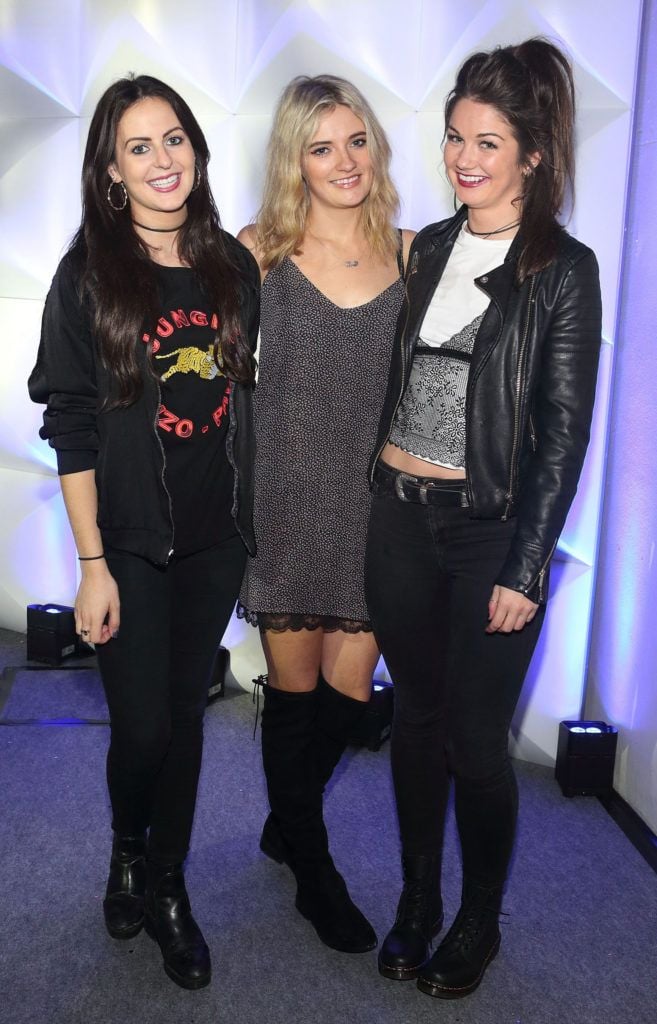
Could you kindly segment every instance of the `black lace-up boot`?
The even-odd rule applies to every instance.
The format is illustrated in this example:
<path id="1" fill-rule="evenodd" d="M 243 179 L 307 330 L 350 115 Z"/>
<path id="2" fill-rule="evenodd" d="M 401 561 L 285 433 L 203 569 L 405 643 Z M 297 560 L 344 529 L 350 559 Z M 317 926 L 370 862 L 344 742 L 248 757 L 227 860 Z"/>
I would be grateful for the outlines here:
<path id="1" fill-rule="evenodd" d="M 158 944 L 162 953 L 165 973 L 180 987 L 192 990 L 206 986 L 211 981 L 211 966 L 209 950 L 199 927 L 193 917 L 181 864 L 167 865 L 148 862 L 144 925 L 147 932 Z"/>
<path id="2" fill-rule="evenodd" d="M 453 999 L 467 996 L 479 986 L 488 965 L 497 954 L 500 944 L 499 918 L 502 896 L 502 886 L 488 887 L 465 880 L 462 904 L 453 924 L 431 958 L 419 972 L 417 986 L 422 992 L 438 998 Z"/>
<path id="3" fill-rule="evenodd" d="M 384 940 L 378 959 L 378 970 L 384 977 L 395 980 L 404 980 L 416 978 L 419 970 L 429 957 L 431 941 L 439 932 L 443 923 L 443 912 L 440 885 L 441 856 L 405 855 L 402 859 L 404 883 L 393 927 Z"/>
<path id="4" fill-rule="evenodd" d="M 103 906 L 106 928 L 112 938 L 123 940 L 132 938 L 142 929 L 144 918 L 144 897 L 146 881 L 146 842 L 145 835 L 135 836 L 121 836 L 115 833 L 113 841 L 108 880 Z"/>

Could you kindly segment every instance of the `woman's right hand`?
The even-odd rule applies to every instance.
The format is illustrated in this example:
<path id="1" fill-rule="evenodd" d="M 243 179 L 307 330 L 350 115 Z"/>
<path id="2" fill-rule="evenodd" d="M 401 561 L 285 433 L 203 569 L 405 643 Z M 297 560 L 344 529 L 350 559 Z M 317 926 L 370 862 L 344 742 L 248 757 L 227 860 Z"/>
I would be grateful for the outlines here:
<path id="1" fill-rule="evenodd" d="M 86 643 L 103 644 L 117 635 L 120 623 L 120 604 L 117 584 L 110 572 L 104 559 L 83 563 L 82 578 L 76 597 L 75 606 L 76 631 Z"/>
<path id="2" fill-rule="evenodd" d="M 110 572 L 104 557 L 98 557 L 97 553 L 103 552 L 103 541 L 97 524 L 98 502 L 94 469 L 60 475 L 63 496 L 80 559 L 82 578 L 75 601 L 75 614 L 76 630 L 85 642 L 103 644 L 117 634 L 120 622 L 120 604 L 117 584 Z"/>

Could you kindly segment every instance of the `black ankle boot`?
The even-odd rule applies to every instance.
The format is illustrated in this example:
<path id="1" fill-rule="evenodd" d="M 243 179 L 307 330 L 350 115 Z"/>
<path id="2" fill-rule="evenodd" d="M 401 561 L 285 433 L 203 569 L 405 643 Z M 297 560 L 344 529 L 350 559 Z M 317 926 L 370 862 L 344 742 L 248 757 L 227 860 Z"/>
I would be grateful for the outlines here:
<path id="1" fill-rule="evenodd" d="M 111 937 L 122 940 L 129 939 L 137 935 L 142 928 L 144 920 L 144 897 L 146 881 L 146 843 L 145 836 L 121 836 L 115 833 L 113 840 L 108 881 L 103 905 L 104 917 L 107 930 Z"/>
<path id="2" fill-rule="evenodd" d="M 384 940 L 378 959 L 378 970 L 384 977 L 395 980 L 404 980 L 416 978 L 419 970 L 429 957 L 431 940 L 437 935 L 443 925 L 443 912 L 440 885 L 441 856 L 405 855 L 402 859 L 404 884 L 394 925 Z"/>
<path id="3" fill-rule="evenodd" d="M 320 939 L 328 946 L 346 952 L 363 952 L 375 948 L 377 939 L 371 925 L 350 898 L 345 882 L 335 867 L 329 852 L 328 839 L 322 813 L 323 782 L 319 778 L 315 757 L 316 737 L 315 720 L 318 713 L 318 696 L 316 691 L 308 693 L 290 693 L 265 686 L 262 722 L 263 762 L 272 812 L 266 823 L 260 847 L 277 861 L 289 863 L 297 881 L 296 906 L 300 913 L 312 923 Z"/>
<path id="4" fill-rule="evenodd" d="M 417 985 L 422 992 L 435 997 L 453 999 L 468 995 L 478 987 L 488 965 L 499 951 L 500 935 L 498 922 L 502 896 L 502 887 L 485 887 L 467 881 L 464 885 L 463 902 L 455 920 L 447 934 L 425 966 L 420 970 Z"/>
<path id="5" fill-rule="evenodd" d="M 148 863 L 144 926 L 147 932 L 159 945 L 162 953 L 165 972 L 176 984 L 186 989 L 198 989 L 209 984 L 211 977 L 211 965 L 209 951 L 201 931 L 192 915 L 181 865 L 163 865 Z"/>

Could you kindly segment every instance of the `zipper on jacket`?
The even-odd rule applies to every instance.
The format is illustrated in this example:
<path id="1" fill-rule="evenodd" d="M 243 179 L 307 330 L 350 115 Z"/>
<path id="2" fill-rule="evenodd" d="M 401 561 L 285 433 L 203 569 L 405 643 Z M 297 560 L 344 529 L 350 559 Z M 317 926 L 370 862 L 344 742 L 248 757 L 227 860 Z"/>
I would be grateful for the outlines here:
<path id="1" fill-rule="evenodd" d="M 534 424 L 533 417 L 530 412 L 529 418 L 529 422 L 530 438 L 533 452 L 535 453 L 537 449 L 537 439 Z"/>
<path id="2" fill-rule="evenodd" d="M 468 379 L 466 387 L 466 400 L 464 417 L 465 423 L 466 447 L 466 457 L 465 462 L 467 467 L 469 461 L 467 455 L 467 450 L 468 424 L 470 417 L 470 412 L 472 396 L 472 391 L 476 382 L 476 377 L 468 373 Z M 496 309 L 499 317 L 500 326 L 493 345 L 497 345 L 502 334 L 504 326 L 503 319 L 503 313 L 495 296 L 490 296 L 491 303 L 494 303 Z M 466 469 L 466 497 L 469 505 L 472 509 L 475 505 L 470 479 Z"/>
<path id="3" fill-rule="evenodd" d="M 248 550 L 248 546 L 240 528 L 238 520 L 239 502 L 239 472 L 236 462 L 234 450 L 234 441 L 237 430 L 237 413 L 235 407 L 235 388 L 240 385 L 231 380 L 228 404 L 228 413 L 229 419 L 225 445 L 227 460 L 233 471 L 233 487 L 231 515 L 238 533 Z"/>
<path id="4" fill-rule="evenodd" d="M 166 462 L 166 458 L 163 444 L 160 436 L 158 432 L 158 423 L 162 399 L 159 381 L 156 381 L 157 397 L 157 405 L 155 417 L 153 424 L 154 433 L 161 451 L 162 459 L 161 482 L 168 501 L 171 527 L 171 538 L 169 546 L 169 551 L 163 564 L 167 565 L 174 551 L 174 541 L 175 531 L 173 515 L 173 508 L 171 496 L 165 482 Z"/>
<path id="5" fill-rule="evenodd" d="M 518 360 L 518 368 L 516 378 L 516 403 L 514 413 L 514 428 L 510 467 L 509 485 L 506 496 L 507 502 L 502 520 L 508 519 L 513 499 L 513 487 L 517 457 L 519 438 L 521 395 L 526 351 L 532 310 L 534 301 L 533 295 L 535 286 L 535 276 L 532 276 L 530 287 L 526 322 Z"/>
<path id="6" fill-rule="evenodd" d="M 538 582 L 538 604 L 544 603 L 545 598 L 544 591 L 544 582 L 547 569 L 556 548 L 558 541 L 558 537 L 554 542 L 546 559 L 538 572 L 525 589 L 526 596 Z"/>

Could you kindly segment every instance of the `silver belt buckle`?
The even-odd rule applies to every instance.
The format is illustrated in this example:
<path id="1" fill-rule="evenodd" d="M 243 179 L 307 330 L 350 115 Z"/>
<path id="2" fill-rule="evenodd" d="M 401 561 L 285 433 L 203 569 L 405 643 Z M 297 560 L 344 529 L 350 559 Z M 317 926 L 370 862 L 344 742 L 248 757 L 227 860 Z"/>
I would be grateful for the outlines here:
<path id="1" fill-rule="evenodd" d="M 403 502 L 407 502 L 410 500 L 406 495 L 403 488 L 406 481 L 411 479 L 408 475 L 401 471 L 398 471 L 395 480 L 394 484 L 396 496 Z"/>
<path id="2" fill-rule="evenodd" d="M 424 483 L 419 486 L 419 503 L 424 505 L 428 505 L 428 493 L 427 495 L 428 488 L 428 484 Z"/>

